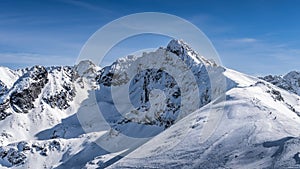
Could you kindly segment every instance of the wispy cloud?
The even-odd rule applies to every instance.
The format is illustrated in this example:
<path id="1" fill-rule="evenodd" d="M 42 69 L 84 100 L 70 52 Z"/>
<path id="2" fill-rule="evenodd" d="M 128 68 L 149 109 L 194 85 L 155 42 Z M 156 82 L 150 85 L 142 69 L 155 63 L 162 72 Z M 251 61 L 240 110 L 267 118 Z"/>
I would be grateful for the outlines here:
<path id="1" fill-rule="evenodd" d="M 271 41 L 252 38 L 238 38 L 236 39 L 229 39 L 231 40 L 224 39 L 222 40 L 220 39 L 215 42 L 221 58 L 226 66 L 233 68 L 246 73 L 254 75 L 279 74 L 283 74 L 291 70 L 295 69 L 299 69 L 300 63 L 298 62 L 300 54 L 300 49 L 294 48 L 287 44 L 281 43 L 276 43 Z"/>
<path id="2" fill-rule="evenodd" d="M 67 57 L 51 55 L 44 55 L 32 53 L 0 53 L 0 65 L 10 65 L 14 66 L 15 65 L 17 67 L 13 67 L 11 68 L 22 67 L 37 65 L 51 66 L 54 65 L 74 65 L 76 60 L 75 61 L 76 58 Z"/>
<path id="3" fill-rule="evenodd" d="M 75 6 L 83 8 L 88 10 L 99 11 L 103 12 L 104 13 L 112 14 L 114 12 L 110 10 L 109 10 L 98 5 L 95 5 L 95 4 L 84 1 L 76 0 L 61 0 L 62 2 Z"/>
<path id="4" fill-rule="evenodd" d="M 186 19 L 197 26 L 200 29 L 206 34 L 210 35 L 221 34 L 233 31 L 233 26 L 223 22 L 223 21 L 212 15 L 205 13 L 200 13 L 202 14 L 193 15 L 187 18 L 184 19 Z"/>
<path id="5" fill-rule="evenodd" d="M 227 42 L 240 43 L 252 43 L 257 42 L 260 40 L 253 38 L 236 38 L 238 39 L 234 39 L 226 40 Z"/>

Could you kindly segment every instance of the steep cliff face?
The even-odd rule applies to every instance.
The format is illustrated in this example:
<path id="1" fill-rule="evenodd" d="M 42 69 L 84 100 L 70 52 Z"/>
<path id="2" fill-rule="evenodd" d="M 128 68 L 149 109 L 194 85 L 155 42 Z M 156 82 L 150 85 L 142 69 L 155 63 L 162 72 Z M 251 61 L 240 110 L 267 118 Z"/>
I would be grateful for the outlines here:
<path id="1" fill-rule="evenodd" d="M 146 53 L 141 57 L 128 56 L 118 60 L 111 65 L 102 69 L 98 77 L 98 81 L 102 86 L 99 90 L 106 90 L 108 95 L 112 95 L 107 88 L 113 88 L 117 86 L 128 86 L 129 98 L 135 109 L 128 109 L 124 119 L 120 119 L 117 123 L 134 122 L 151 125 L 157 125 L 167 127 L 171 126 L 177 118 L 180 112 L 182 92 L 178 83 L 174 77 L 167 72 L 167 68 L 163 67 L 171 66 L 173 57 L 179 58 L 187 67 L 179 67 L 178 70 L 183 76 L 187 76 L 189 71 L 195 79 L 196 84 L 193 84 L 193 80 L 186 78 L 181 78 L 181 83 L 185 84 L 186 87 L 184 92 L 189 94 L 193 93 L 200 97 L 198 109 L 211 101 L 211 89 L 209 75 L 205 67 L 214 67 L 218 69 L 216 65 L 212 62 L 208 61 L 201 57 L 185 43 L 179 40 L 173 40 L 168 44 L 167 48 L 161 48 L 154 52 Z M 160 95 L 154 90 L 163 92 L 165 98 L 157 99 L 154 101 Z M 162 65 L 160 69 L 151 68 L 151 65 L 158 65 Z M 194 88 L 196 86 L 200 89 L 198 93 L 195 94 Z M 134 76 L 132 78 L 129 72 L 133 72 Z M 162 104 L 166 104 L 161 107 L 158 106 Z M 150 103 L 150 99 L 155 102 Z M 189 96 L 188 100 L 193 98 Z M 148 98 L 150 97 L 154 98 L 154 100 Z"/>
<path id="2" fill-rule="evenodd" d="M 73 69 L 75 68 L 67 66 L 64 66 L 60 67 L 53 67 L 49 68 L 49 75 L 48 77 L 52 83 L 46 86 L 43 94 L 42 99 L 45 103 L 49 105 L 53 108 L 58 107 L 56 108 L 63 109 L 67 109 L 70 105 L 68 104 L 72 101 L 76 94 L 76 90 L 74 86 L 74 81 L 75 83 L 77 72 Z"/>
<path id="3" fill-rule="evenodd" d="M 45 67 L 41 66 L 34 66 L 27 72 L 22 76 L 17 81 L 9 92 L 9 101 L 11 106 L 15 112 L 22 113 L 28 113 L 33 107 L 34 109 L 34 102 L 38 97 L 41 94 L 42 90 L 48 81 L 48 73 Z"/>

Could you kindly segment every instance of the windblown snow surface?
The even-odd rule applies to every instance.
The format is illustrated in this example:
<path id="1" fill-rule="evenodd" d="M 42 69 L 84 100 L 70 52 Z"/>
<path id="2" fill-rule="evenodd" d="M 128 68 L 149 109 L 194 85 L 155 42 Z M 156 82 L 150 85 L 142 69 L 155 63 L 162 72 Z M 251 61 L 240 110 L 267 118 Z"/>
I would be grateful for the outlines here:
<path id="1" fill-rule="evenodd" d="M 222 67 L 200 56 L 182 41 L 172 40 L 167 48 L 161 48 L 156 51 L 144 54 L 140 57 L 128 56 L 118 60 L 110 66 L 101 68 L 88 61 L 83 61 L 74 66 L 47 67 L 37 66 L 16 71 L 0 67 L 0 168 L 102 168 L 238 168 L 300 168 L 300 97 L 263 80 Z M 155 61 L 148 58 L 148 63 L 143 63 L 143 58 L 158 56 L 178 57 L 186 63 L 194 76 L 199 90 L 192 88 L 180 88 L 180 82 L 175 81 L 170 74 L 158 69 L 148 69 L 139 72 L 139 65 L 146 65 Z M 125 116 L 117 115 L 109 88 L 123 85 L 129 87 L 129 96 L 133 105 Z M 213 96 L 212 92 L 219 92 L 218 87 L 211 87 L 207 71 L 214 72 L 226 80 L 225 100 Z M 190 103 L 200 105 L 197 109 L 181 114 L 179 110 L 182 97 L 184 93 Z M 212 129 L 210 137 L 203 139 L 206 131 L 205 125 L 211 123 L 212 117 L 219 119 L 216 128 Z M 107 123 L 100 123 L 94 112 L 99 112 L 99 106 L 103 111 Z M 146 139 L 130 140 L 123 139 L 122 133 L 137 138 L 147 137 Z M 137 75 L 131 80 L 126 77 L 130 71 Z M 188 84 L 193 82 L 183 76 L 181 81 Z M 199 100 L 192 100 L 194 94 L 199 94 Z M 122 98 L 124 94 L 121 90 L 118 96 Z M 182 75 L 188 74 L 183 68 Z M 102 144 L 96 144 L 100 138 Z M 88 120 L 82 122 L 82 118 Z M 114 151 L 109 151 L 111 147 Z"/>

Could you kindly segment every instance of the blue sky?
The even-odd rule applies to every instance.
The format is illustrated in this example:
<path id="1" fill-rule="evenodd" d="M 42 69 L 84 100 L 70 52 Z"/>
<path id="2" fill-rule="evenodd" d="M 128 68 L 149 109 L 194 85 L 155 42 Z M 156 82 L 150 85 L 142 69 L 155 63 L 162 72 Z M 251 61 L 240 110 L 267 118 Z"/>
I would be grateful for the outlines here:
<path id="1" fill-rule="evenodd" d="M 257 0 L 247 1 L 218 1 L 210 0 L 204 1 L 162 0 L 130 0 L 118 1 L 114 0 L 104 1 L 53 0 L 49 1 L 17 1 L 1 0 L 0 5 L 0 65 L 12 68 L 20 68 L 37 64 L 50 65 L 74 65 L 81 48 L 89 37 L 102 26 L 111 21 L 125 15 L 140 12 L 161 12 L 173 14 L 188 20 L 200 28 L 212 42 L 217 50 L 223 63 L 227 67 L 246 73 L 254 75 L 277 74 L 283 74 L 291 70 L 300 70 L 300 9 L 299 11 L 300 1 Z M 155 48 L 159 46 L 165 46 L 168 41 L 166 37 L 153 36 L 133 37 L 128 43 L 122 44 L 109 55 L 113 57 L 106 58 L 108 62 L 123 55 L 142 48 Z"/>

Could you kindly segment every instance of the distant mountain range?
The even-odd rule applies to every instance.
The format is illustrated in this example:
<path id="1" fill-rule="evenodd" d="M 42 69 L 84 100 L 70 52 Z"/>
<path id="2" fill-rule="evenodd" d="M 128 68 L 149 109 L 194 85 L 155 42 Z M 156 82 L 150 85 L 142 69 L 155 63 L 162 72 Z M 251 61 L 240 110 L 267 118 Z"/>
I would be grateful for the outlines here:
<path id="1" fill-rule="evenodd" d="M 264 77 L 260 77 L 260 78 L 273 84 L 281 88 L 296 94 L 299 95 L 300 95 L 300 72 L 294 71 L 292 71 L 283 76 L 273 75 L 269 75 Z"/>

